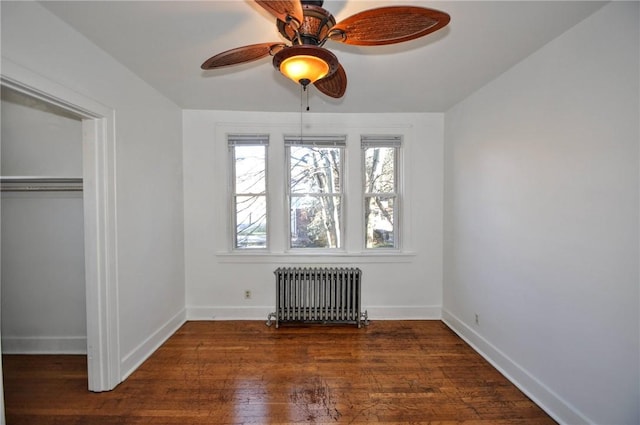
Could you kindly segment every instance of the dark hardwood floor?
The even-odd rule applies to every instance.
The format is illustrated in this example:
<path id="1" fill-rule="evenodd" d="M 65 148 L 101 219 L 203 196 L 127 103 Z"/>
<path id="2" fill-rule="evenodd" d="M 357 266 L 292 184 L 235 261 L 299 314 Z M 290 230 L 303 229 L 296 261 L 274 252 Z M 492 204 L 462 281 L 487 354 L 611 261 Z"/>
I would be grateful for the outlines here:
<path id="1" fill-rule="evenodd" d="M 232 321 L 188 322 L 122 384 L 111 392 L 91 393 L 87 391 L 86 358 L 82 356 L 3 356 L 5 401 L 7 425 L 38 424 L 75 424 L 92 425 L 115 424 L 164 424 L 168 425 L 209 424 L 441 424 L 552 424 L 556 423 L 451 331 L 441 321 L 373 321 L 368 327 L 303 325 L 269 328 L 262 322 Z"/>

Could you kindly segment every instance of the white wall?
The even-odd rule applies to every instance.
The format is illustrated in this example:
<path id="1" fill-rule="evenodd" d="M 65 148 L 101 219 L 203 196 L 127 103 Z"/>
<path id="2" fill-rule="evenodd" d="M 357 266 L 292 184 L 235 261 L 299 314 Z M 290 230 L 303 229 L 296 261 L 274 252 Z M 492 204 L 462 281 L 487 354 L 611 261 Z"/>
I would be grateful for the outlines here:
<path id="1" fill-rule="evenodd" d="M 2 57 L 43 76 L 51 81 L 115 110 L 116 166 L 117 266 L 119 341 L 122 375 L 126 376 L 134 368 L 184 320 L 184 287 L 181 110 L 107 54 L 35 2 L 2 2 Z"/>
<path id="2" fill-rule="evenodd" d="M 442 295 L 442 166 L 443 114 L 303 114 L 303 130 L 305 134 L 347 134 L 347 161 L 352 174 L 347 176 L 347 196 L 359 196 L 360 150 L 360 134 L 404 134 L 404 189 L 402 225 L 404 229 L 403 254 L 371 257 L 362 255 L 359 220 L 361 216 L 357 200 L 347 211 L 347 245 L 345 255 L 321 256 L 295 256 L 285 251 L 286 208 L 282 190 L 272 190 L 271 251 L 268 255 L 229 255 L 228 160 L 226 133 L 270 133 L 269 157 L 271 162 L 269 177 L 272 187 L 283 189 L 285 183 L 283 134 L 299 134 L 301 114 L 245 113 L 205 111 L 184 111 L 184 163 L 186 284 L 188 317 L 195 319 L 230 318 L 239 319 L 265 319 L 268 313 L 275 310 L 274 271 L 277 267 L 295 264 L 336 264 L 358 266 L 363 270 L 363 306 L 373 318 L 439 318 Z M 252 291 L 252 299 L 244 300 L 244 289 Z"/>
<path id="3" fill-rule="evenodd" d="M 86 331 L 83 197 L 81 192 L 3 192 L 2 197 L 2 284 L 2 340 L 5 353 L 87 353 Z M 3 176 L 39 176 L 82 177 L 82 124 L 80 119 L 15 92 L 2 89 L 2 163 L 0 170 Z"/>
<path id="4" fill-rule="evenodd" d="M 639 323 L 639 151 L 639 2 L 613 2 L 541 49 L 446 113 L 445 146 L 445 265 L 443 318 L 563 423 L 640 424 Z"/>

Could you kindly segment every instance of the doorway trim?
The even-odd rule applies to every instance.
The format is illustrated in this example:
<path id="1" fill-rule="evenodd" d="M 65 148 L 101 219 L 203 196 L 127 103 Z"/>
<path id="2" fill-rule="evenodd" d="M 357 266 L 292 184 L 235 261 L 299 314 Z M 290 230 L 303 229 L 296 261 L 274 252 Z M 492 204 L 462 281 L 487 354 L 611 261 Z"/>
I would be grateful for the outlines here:
<path id="1" fill-rule="evenodd" d="M 121 382 L 120 365 L 118 310 L 118 290 L 116 198 L 115 110 L 20 66 L 2 56 L 2 68 L 0 72 L 0 85 L 65 109 L 82 116 L 83 191 L 86 292 L 88 390 L 96 392 L 111 390 Z"/>

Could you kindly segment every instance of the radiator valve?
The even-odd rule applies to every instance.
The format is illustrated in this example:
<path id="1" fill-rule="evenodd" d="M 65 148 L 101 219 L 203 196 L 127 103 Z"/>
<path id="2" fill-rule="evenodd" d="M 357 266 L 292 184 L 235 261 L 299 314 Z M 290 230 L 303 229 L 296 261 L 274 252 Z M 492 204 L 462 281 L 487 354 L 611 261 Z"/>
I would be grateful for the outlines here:
<path id="1" fill-rule="evenodd" d="M 365 311 L 361 313 L 361 322 L 364 323 L 365 326 L 368 326 L 369 324 L 368 313 L 366 309 Z"/>
<path id="2" fill-rule="evenodd" d="M 269 312 L 267 320 L 266 325 L 270 327 L 272 325 L 273 321 L 273 319 L 276 319 L 276 313 L 274 312 L 270 313 Z"/>

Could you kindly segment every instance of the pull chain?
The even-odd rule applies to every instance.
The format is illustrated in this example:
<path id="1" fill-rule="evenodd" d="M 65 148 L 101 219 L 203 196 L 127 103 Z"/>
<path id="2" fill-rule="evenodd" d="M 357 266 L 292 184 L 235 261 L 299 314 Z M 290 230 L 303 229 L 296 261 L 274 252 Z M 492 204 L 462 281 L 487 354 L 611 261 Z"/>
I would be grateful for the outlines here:
<path id="1" fill-rule="evenodd" d="M 309 100 L 309 91 L 308 91 L 306 86 L 304 85 L 300 85 L 301 89 L 300 94 L 300 137 L 302 141 L 303 133 L 303 107 L 306 99 L 306 111 L 310 111 Z M 306 97 L 305 99 L 305 95 L 306 93 Z"/>
<path id="2" fill-rule="evenodd" d="M 300 85 L 301 89 L 300 94 L 300 140 L 302 140 L 303 136 L 303 108 L 305 100 L 305 93 L 306 95 L 306 111 L 310 111 L 309 100 L 309 92 L 307 89 L 306 85 Z"/>
<path id="3" fill-rule="evenodd" d="M 300 140 L 302 140 L 303 134 L 303 92 L 305 91 L 305 87 L 301 85 L 300 98 Z"/>

